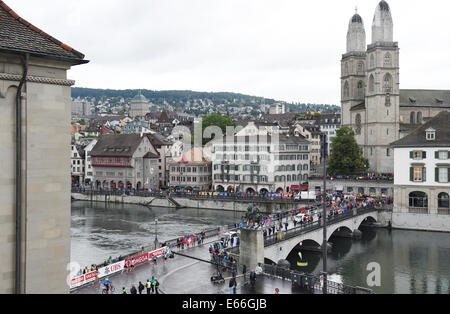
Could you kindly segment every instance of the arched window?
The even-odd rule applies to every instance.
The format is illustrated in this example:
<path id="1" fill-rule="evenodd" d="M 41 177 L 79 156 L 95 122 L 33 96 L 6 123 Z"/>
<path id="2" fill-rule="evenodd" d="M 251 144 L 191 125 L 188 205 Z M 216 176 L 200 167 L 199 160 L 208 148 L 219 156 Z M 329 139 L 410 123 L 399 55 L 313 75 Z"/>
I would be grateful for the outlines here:
<path id="1" fill-rule="evenodd" d="M 361 125 L 361 115 L 359 114 L 357 114 L 355 120 L 356 127 L 355 131 L 356 135 L 360 135 L 361 133 L 362 126 Z"/>
<path id="2" fill-rule="evenodd" d="M 410 115 L 410 124 L 413 124 L 411 125 L 415 124 L 415 112 L 411 112 Z"/>
<path id="3" fill-rule="evenodd" d="M 347 80 L 344 85 L 344 97 L 347 98 L 348 98 L 350 93 L 349 88 L 349 84 Z"/>
<path id="4" fill-rule="evenodd" d="M 422 192 L 411 192 L 409 195 L 409 207 L 419 209 L 428 209 L 428 198 L 426 193 Z"/>
<path id="5" fill-rule="evenodd" d="M 370 92 L 374 92 L 375 88 L 375 83 L 373 75 L 370 75 L 369 82 L 369 90 Z"/>
<path id="6" fill-rule="evenodd" d="M 443 192 L 438 195 L 438 208 L 447 209 L 449 209 L 450 208 L 449 195 L 448 193 Z"/>
<path id="7" fill-rule="evenodd" d="M 384 66 L 391 66 L 392 64 L 392 60 L 391 55 L 390 53 L 386 53 L 384 57 Z"/>
<path id="8" fill-rule="evenodd" d="M 363 83 L 362 81 L 359 81 L 357 87 L 358 98 L 362 98 L 364 94 L 363 89 L 364 88 Z"/>
<path id="9" fill-rule="evenodd" d="M 303 181 L 307 182 L 308 180 L 309 179 L 307 174 L 304 174 L 303 177 Z"/>
<path id="10" fill-rule="evenodd" d="M 387 93 L 392 93 L 392 86 L 393 88 L 392 81 L 392 77 L 389 73 L 384 76 L 383 83 L 384 92 Z"/>
<path id="11" fill-rule="evenodd" d="M 291 175 L 287 175 L 287 182 L 291 182 Z"/>
<path id="12" fill-rule="evenodd" d="M 364 71 L 364 65 L 361 61 L 359 64 L 358 62 L 358 74 L 363 73 Z"/>
<path id="13" fill-rule="evenodd" d="M 304 164 L 303 166 L 303 170 L 306 170 L 307 171 L 309 167 L 308 168 L 308 164 Z"/>
<path id="14" fill-rule="evenodd" d="M 417 124 L 421 124 L 422 122 L 422 116 L 421 112 L 417 112 L 417 117 L 416 122 Z"/>

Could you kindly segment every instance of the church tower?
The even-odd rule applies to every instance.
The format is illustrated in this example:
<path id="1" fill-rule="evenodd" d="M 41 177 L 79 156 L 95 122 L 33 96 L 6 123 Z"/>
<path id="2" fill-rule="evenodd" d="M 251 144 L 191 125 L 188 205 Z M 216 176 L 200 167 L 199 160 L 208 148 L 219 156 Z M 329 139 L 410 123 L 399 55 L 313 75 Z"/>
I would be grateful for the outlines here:
<path id="1" fill-rule="evenodd" d="M 363 148 L 365 157 L 369 159 L 370 165 L 370 171 L 381 173 L 393 173 L 393 153 L 388 144 L 400 139 L 399 130 L 399 104 L 400 100 L 399 91 L 399 50 L 398 43 L 393 41 L 393 22 L 390 8 L 387 2 L 383 0 L 376 7 L 372 28 L 372 43 L 367 47 L 366 58 L 367 69 L 366 73 L 365 112 L 364 122 L 362 125 L 364 136 L 363 143 L 359 143 Z"/>
<path id="2" fill-rule="evenodd" d="M 364 102 L 365 94 L 365 88 L 366 50 L 366 35 L 362 18 L 358 13 L 355 13 L 350 20 L 347 35 L 347 52 L 342 56 L 341 65 L 341 95 L 342 117 L 342 126 L 351 126 L 352 122 L 350 113 L 350 109 L 355 106 L 359 105 Z"/>

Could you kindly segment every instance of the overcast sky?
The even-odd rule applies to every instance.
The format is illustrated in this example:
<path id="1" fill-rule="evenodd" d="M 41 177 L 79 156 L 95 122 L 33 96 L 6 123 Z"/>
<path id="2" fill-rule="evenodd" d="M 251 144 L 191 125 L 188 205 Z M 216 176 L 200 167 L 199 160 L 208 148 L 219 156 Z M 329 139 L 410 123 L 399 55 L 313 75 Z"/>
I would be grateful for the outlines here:
<path id="1" fill-rule="evenodd" d="M 367 43 L 371 42 L 371 25 L 378 0 L 140 0 L 80 0 L 72 1 L 50 0 L 4 0 L 8 5 L 22 17 L 51 35 L 86 55 L 90 63 L 72 68 L 68 78 L 76 80 L 76 87 L 123 89 L 219 91 L 235 92 L 287 101 L 340 104 L 340 59 L 346 48 L 346 36 L 349 20 L 357 8 L 365 23 Z M 400 60 L 401 88 L 450 89 L 450 2 L 443 0 L 389 0 L 394 22 L 394 40 L 400 42 Z"/>

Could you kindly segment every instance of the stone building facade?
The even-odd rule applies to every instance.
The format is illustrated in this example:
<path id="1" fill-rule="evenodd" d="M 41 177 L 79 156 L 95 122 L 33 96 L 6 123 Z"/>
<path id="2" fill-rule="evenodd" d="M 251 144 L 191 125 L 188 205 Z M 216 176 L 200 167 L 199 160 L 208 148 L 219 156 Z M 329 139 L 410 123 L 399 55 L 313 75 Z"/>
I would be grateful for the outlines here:
<path id="1" fill-rule="evenodd" d="M 130 101 L 130 106 L 129 115 L 131 118 L 135 118 L 139 116 L 141 117 L 145 117 L 148 112 L 149 114 L 149 102 L 147 98 L 140 92 Z"/>
<path id="2" fill-rule="evenodd" d="M 136 134 L 122 134 L 118 135 L 105 135 L 100 138 L 90 153 L 93 172 L 93 185 L 95 189 L 120 190 L 135 189 L 139 190 L 148 189 L 155 189 L 159 188 L 159 178 L 158 163 L 159 155 L 157 151 L 150 141 L 147 136 Z"/>
<path id="3" fill-rule="evenodd" d="M 86 63 L 84 55 L 64 44 L 25 21 L 1 0 L 0 3 L 0 105 L 2 112 L 0 119 L 0 132 L 3 146 L 0 150 L 0 234 L 0 293 L 68 293 L 69 289 L 66 279 L 68 275 L 67 266 L 70 261 L 70 223 L 71 219 L 70 196 L 71 177 L 69 168 L 71 135 L 71 87 L 75 82 L 67 78 L 68 71 L 72 66 Z M 21 124 L 21 134 L 16 132 L 17 122 Z M 17 147 L 21 148 L 17 157 Z"/>
<path id="4" fill-rule="evenodd" d="M 212 142 L 213 184 L 215 190 L 243 192 L 254 194 L 273 192 L 283 192 L 298 191 L 301 185 L 308 180 L 310 172 L 310 161 L 311 157 L 310 142 L 302 136 L 290 136 L 285 134 L 271 133 L 272 129 L 264 127 L 256 128 L 254 123 L 250 123 L 231 138 L 226 137 Z"/>
<path id="5" fill-rule="evenodd" d="M 370 171 L 378 173 L 393 173 L 393 155 L 390 143 L 398 140 L 406 135 L 442 110 L 450 110 L 450 92 L 434 90 L 400 90 L 400 56 L 398 42 L 394 41 L 393 21 L 390 7 L 387 2 L 383 0 L 376 6 L 372 27 L 372 43 L 366 46 L 366 37 L 363 19 L 358 13 L 350 19 L 347 36 L 347 52 L 342 56 L 341 65 L 341 89 L 342 125 L 351 127 L 355 130 L 357 142 L 363 150 L 363 154 L 370 162 Z"/>
<path id="6" fill-rule="evenodd" d="M 423 125 L 404 138 L 391 144 L 394 151 L 395 173 L 394 186 L 395 202 L 393 214 L 393 227 L 408 229 L 443 231 L 450 231 L 450 202 L 449 198 L 450 192 L 450 112 L 443 111 L 434 118 Z"/>
<path id="7" fill-rule="evenodd" d="M 169 162 L 169 185 L 173 187 L 182 187 L 187 188 L 189 187 L 201 191 L 210 191 L 212 182 L 211 178 L 212 174 L 212 163 L 205 154 L 202 148 L 194 147 L 181 155 L 180 157 L 176 158 Z"/>

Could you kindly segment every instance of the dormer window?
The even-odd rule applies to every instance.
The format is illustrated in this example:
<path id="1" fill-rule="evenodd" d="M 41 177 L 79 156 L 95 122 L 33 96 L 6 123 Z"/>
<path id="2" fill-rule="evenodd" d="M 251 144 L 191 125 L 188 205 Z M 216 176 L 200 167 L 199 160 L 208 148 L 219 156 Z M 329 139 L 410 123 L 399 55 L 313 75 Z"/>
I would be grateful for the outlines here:
<path id="1" fill-rule="evenodd" d="M 426 137 L 427 141 L 434 141 L 436 136 L 436 130 L 432 129 L 434 128 L 430 128 L 426 130 Z"/>

